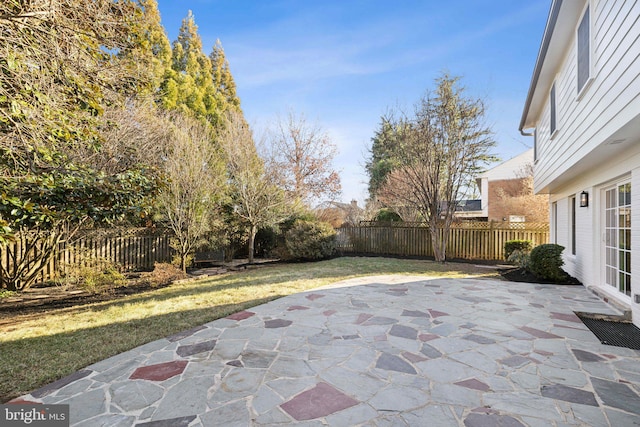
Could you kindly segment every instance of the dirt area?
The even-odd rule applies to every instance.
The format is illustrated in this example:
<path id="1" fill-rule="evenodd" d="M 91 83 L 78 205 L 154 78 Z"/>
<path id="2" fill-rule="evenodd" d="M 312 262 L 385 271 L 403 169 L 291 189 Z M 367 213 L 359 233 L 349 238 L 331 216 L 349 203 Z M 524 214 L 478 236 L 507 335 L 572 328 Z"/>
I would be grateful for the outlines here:
<path id="1" fill-rule="evenodd" d="M 143 279 L 140 273 L 135 273 L 127 276 L 127 286 L 114 287 L 97 293 L 74 288 L 53 285 L 49 286 L 37 286 L 21 292 L 16 296 L 0 299 L 0 318 L 10 318 L 12 314 L 33 314 L 82 305 L 115 300 L 131 295 L 154 290 L 168 286 L 171 284 L 153 285 Z M 212 276 L 272 264 L 274 260 L 260 261 L 248 266 L 247 260 L 235 260 L 222 266 L 205 265 L 200 268 L 190 270 L 187 279 L 191 279 L 203 276 Z"/>
<path id="2" fill-rule="evenodd" d="M 6 298 L 0 300 L 0 317 L 8 316 L 14 313 L 25 314 L 30 314 L 92 303 L 114 300 L 125 296 L 160 288 L 157 286 L 152 286 L 147 283 L 142 283 L 132 278 L 126 286 L 111 288 L 105 292 L 93 293 L 78 289 L 66 289 L 62 287 L 53 286 L 41 287 L 35 287 L 21 292 L 18 296 Z"/>

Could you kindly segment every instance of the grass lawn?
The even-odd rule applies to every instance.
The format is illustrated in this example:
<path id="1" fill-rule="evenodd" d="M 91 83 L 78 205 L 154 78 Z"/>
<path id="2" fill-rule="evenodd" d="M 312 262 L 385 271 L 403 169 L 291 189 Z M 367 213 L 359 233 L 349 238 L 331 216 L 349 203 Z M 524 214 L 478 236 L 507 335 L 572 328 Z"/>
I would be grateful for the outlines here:
<path id="1" fill-rule="evenodd" d="M 177 284 L 111 301 L 82 305 L 35 314 L 13 315 L 8 320 L 6 313 L 0 315 L 0 403 L 29 392 L 96 362 L 138 346 L 214 320 L 244 309 L 290 294 L 315 288 L 345 279 L 366 275 L 401 274 L 424 275 L 442 277 L 498 277 L 492 270 L 475 267 L 471 264 L 457 263 L 440 264 L 431 261 L 382 258 L 350 258 L 345 257 L 315 263 L 279 264 Z"/>

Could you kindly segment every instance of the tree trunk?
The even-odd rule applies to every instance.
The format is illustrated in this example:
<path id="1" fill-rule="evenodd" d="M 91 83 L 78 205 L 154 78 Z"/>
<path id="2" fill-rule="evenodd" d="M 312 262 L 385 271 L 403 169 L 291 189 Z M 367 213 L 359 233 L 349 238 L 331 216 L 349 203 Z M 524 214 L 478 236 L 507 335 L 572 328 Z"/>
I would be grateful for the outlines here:
<path id="1" fill-rule="evenodd" d="M 0 265 L 0 287 L 12 291 L 24 291 L 36 283 L 42 272 L 53 258 L 64 235 L 62 229 L 55 226 L 52 230 L 38 231 L 21 230 L 17 235 L 17 242 L 8 244 L 2 247 L 3 252 L 7 253 L 8 263 Z"/>
<path id="2" fill-rule="evenodd" d="M 189 251 L 186 244 L 182 244 L 181 247 L 180 255 L 181 259 L 180 261 L 181 265 L 181 268 L 184 273 L 186 273 L 186 263 Z"/>
<path id="3" fill-rule="evenodd" d="M 257 226 L 252 224 L 250 227 L 250 230 L 248 246 L 248 261 L 250 264 L 254 262 L 255 239 L 255 237 L 257 233 Z"/>
<path id="4" fill-rule="evenodd" d="M 429 227 L 431 236 L 433 252 L 434 252 L 435 261 L 444 263 L 446 259 L 446 249 L 448 230 L 442 230 L 437 226 L 430 225 Z"/>

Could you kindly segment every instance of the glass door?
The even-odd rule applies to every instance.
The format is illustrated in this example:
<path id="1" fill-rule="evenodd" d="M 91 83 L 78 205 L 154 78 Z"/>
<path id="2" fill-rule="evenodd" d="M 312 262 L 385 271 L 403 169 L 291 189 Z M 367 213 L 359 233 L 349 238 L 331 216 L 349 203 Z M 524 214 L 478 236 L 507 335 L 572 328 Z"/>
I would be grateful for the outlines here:
<path id="1" fill-rule="evenodd" d="M 605 283 L 616 288 L 620 292 L 630 296 L 631 292 L 631 183 L 621 183 L 605 191 Z"/>

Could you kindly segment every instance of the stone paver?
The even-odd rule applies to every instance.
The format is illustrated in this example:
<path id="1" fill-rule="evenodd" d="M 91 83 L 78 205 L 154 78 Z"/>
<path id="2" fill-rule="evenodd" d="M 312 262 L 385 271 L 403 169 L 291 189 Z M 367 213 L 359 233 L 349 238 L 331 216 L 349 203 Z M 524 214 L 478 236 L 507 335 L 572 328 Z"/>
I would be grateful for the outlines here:
<path id="1" fill-rule="evenodd" d="M 22 397 L 15 401 L 69 404 L 72 426 L 265 426 L 293 424 L 343 426 L 608 426 L 640 426 L 640 351 L 602 345 L 573 312 L 619 313 L 582 287 L 515 283 L 478 279 L 439 279 L 405 276 L 380 276 L 348 280 L 328 287 L 285 297 L 137 348 L 95 364 Z"/>

